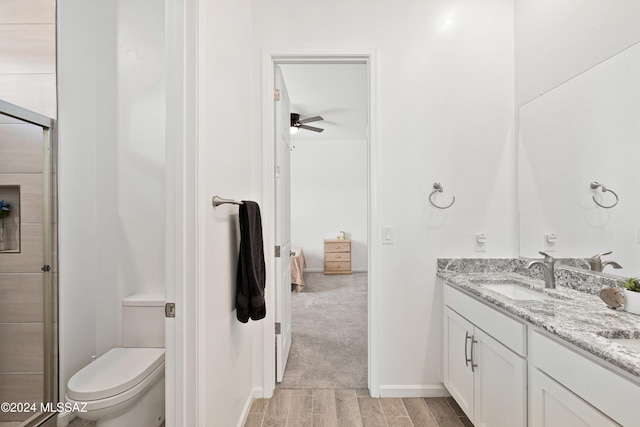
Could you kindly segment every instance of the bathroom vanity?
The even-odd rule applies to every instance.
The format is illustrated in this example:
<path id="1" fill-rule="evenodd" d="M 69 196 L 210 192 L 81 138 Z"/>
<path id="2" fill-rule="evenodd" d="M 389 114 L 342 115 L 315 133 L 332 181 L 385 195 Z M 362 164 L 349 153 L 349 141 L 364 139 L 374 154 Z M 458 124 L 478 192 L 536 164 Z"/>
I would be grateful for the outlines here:
<path id="1" fill-rule="evenodd" d="M 640 389 L 640 316 L 608 308 L 595 294 L 603 284 L 601 278 L 581 277 L 581 273 L 559 269 L 555 276 L 560 279 L 556 289 L 546 289 L 542 280 L 532 278 L 521 260 L 499 260 L 499 268 L 488 260 L 439 260 L 439 279 L 443 287 L 443 384 L 476 426 L 594 426 L 639 425 L 636 404 Z M 575 283 L 579 290 L 568 287 L 567 283 Z"/>

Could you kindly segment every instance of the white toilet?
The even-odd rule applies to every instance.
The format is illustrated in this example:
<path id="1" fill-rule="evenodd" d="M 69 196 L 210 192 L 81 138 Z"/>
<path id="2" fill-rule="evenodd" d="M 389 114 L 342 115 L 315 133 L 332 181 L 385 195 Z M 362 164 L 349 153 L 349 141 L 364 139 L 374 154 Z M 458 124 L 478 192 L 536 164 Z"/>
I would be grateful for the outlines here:
<path id="1" fill-rule="evenodd" d="M 145 427 L 160 426 L 164 421 L 165 410 L 164 391 L 164 296 L 155 294 L 135 294 L 123 299 L 123 348 L 115 348 L 110 350 L 72 376 L 67 385 L 66 401 L 85 411 L 76 414 L 79 418 L 96 421 L 97 427 Z"/>

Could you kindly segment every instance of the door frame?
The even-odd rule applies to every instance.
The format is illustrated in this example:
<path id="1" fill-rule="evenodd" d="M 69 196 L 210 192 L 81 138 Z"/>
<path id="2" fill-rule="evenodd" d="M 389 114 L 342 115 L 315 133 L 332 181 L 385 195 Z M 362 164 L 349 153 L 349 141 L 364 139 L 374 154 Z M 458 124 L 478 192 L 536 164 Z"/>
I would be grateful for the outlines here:
<path id="1" fill-rule="evenodd" d="M 199 207 L 197 201 L 198 179 L 197 157 L 198 141 L 198 61 L 198 2 L 193 0 L 165 0 L 166 62 L 166 130 L 165 203 L 166 207 L 165 236 L 165 301 L 176 303 L 175 318 L 165 318 L 165 426 L 170 427 L 200 425 L 203 416 L 201 408 L 205 408 L 204 393 L 198 393 L 201 388 L 198 362 L 202 359 L 200 341 L 202 332 L 198 325 L 203 323 L 199 302 L 199 250 L 200 240 L 197 232 Z"/>
<path id="2" fill-rule="evenodd" d="M 271 397 L 276 384 L 275 361 L 275 316 L 268 307 L 276 307 L 275 290 L 270 284 L 277 283 L 273 249 L 275 245 L 275 172 L 274 117 L 275 112 L 274 99 L 274 80 L 275 66 L 283 64 L 362 63 L 367 65 L 368 87 L 368 117 L 369 121 L 368 138 L 368 258 L 368 387 L 372 397 L 379 397 L 379 356 L 378 352 L 381 328 L 379 315 L 381 311 L 378 300 L 380 285 L 379 274 L 380 258 L 378 204 L 379 151 L 377 110 L 378 98 L 378 66 L 377 51 L 373 49 L 352 49 L 348 50 L 332 49 L 263 49 L 261 61 L 262 68 L 261 75 L 262 157 L 263 164 L 262 189 L 263 233 L 267 256 L 266 260 L 267 286 L 265 290 L 265 297 L 267 305 L 267 315 L 265 321 L 261 323 L 261 341 L 256 352 L 257 360 L 256 367 L 261 363 L 262 378 L 256 378 L 255 397 Z"/>

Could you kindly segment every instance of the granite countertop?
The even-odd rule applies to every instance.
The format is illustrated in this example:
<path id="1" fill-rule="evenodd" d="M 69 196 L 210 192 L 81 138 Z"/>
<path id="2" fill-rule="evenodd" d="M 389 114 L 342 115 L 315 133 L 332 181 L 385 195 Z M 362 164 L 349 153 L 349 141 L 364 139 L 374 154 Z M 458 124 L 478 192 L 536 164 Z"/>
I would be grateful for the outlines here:
<path id="1" fill-rule="evenodd" d="M 536 326 L 545 330 L 563 340 L 573 344 L 599 358 L 616 366 L 640 379 L 640 353 L 609 339 L 624 338 L 640 338 L 640 316 L 628 313 L 621 309 L 615 310 L 607 307 L 597 295 L 574 289 L 560 284 L 554 289 L 544 289 L 544 281 L 513 271 L 501 272 L 496 269 L 471 269 L 472 272 L 456 271 L 456 269 L 439 268 L 438 274 L 445 282 Z M 528 287 L 534 287 L 553 297 L 545 300 L 514 300 L 477 284 L 483 281 L 506 281 L 518 281 Z"/>

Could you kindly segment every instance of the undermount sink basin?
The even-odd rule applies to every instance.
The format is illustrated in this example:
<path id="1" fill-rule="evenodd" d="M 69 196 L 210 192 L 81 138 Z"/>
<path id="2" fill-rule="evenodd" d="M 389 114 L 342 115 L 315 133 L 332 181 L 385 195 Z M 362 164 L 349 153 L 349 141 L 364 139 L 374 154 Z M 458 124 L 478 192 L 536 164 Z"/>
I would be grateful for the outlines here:
<path id="1" fill-rule="evenodd" d="M 493 291 L 513 300 L 525 300 L 529 301 L 536 300 L 552 300 L 555 298 L 542 292 L 542 289 L 538 290 L 512 279 L 486 279 L 472 279 L 471 282 L 486 289 Z"/>
<path id="2" fill-rule="evenodd" d="M 518 284 L 512 283 L 481 283 L 480 286 L 482 286 L 486 289 L 499 293 L 511 299 L 518 300 L 551 300 L 554 298 L 536 290 L 528 288 Z"/>

